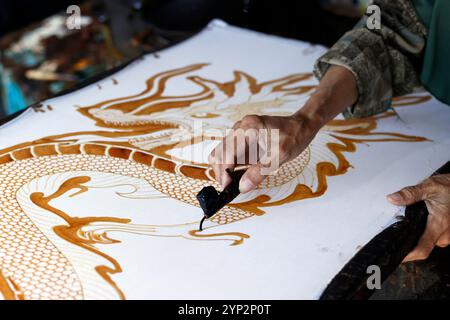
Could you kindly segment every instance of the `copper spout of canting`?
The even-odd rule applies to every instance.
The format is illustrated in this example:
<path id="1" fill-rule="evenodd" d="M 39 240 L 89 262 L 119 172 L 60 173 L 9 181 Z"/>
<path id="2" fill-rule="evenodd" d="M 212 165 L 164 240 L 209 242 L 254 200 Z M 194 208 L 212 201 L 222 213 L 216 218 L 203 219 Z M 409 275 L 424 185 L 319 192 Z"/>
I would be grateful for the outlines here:
<path id="1" fill-rule="evenodd" d="M 200 222 L 199 231 L 203 231 L 203 224 L 204 222 L 207 218 L 207 216 L 205 215 Z"/>

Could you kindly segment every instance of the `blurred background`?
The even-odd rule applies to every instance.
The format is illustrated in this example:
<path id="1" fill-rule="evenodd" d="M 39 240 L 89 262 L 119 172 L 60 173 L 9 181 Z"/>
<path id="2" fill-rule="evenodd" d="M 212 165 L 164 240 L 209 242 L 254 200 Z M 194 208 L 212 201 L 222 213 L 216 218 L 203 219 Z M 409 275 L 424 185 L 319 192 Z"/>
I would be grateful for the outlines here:
<path id="1" fill-rule="evenodd" d="M 200 30 L 212 19 L 219 18 L 229 23 L 259 31 L 331 46 L 339 37 L 353 26 L 365 10 L 368 0 L 230 0 L 93 0 L 89 1 L 63 0 L 34 1 L 29 0 L 1 0 L 0 5 L 0 120 L 30 105 L 95 79 L 103 73 L 140 55 L 170 46 L 191 36 Z M 67 9 L 72 4 L 80 5 L 82 16 L 82 30 L 70 30 L 66 27 Z"/>
<path id="2" fill-rule="evenodd" d="M 149 53 L 175 44 L 195 34 L 214 18 L 220 18 L 231 24 L 263 32 L 330 46 L 355 25 L 366 9 L 369 0 L 92 0 L 88 1 L 62 0 L 33 1 L 29 0 L 1 0 L 0 5 L 0 123 L 5 122 L 26 107 L 42 100 L 97 80 L 121 65 L 145 53 Z M 372 299 L 413 299 L 450 298 L 450 262 L 448 258 L 448 249 L 435 249 L 428 260 L 404 265 L 398 268 L 383 285 L 382 290 L 376 292 Z M 80 5 L 82 17 L 80 30 L 69 30 L 66 26 L 68 5 Z"/>

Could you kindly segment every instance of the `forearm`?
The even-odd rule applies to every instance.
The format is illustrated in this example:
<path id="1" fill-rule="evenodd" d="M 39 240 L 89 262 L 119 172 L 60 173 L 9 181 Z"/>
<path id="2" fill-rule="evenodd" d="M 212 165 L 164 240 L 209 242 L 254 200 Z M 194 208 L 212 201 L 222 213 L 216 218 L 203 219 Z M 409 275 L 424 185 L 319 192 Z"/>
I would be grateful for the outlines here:
<path id="1" fill-rule="evenodd" d="M 311 96 L 304 106 L 297 112 L 294 115 L 295 118 L 307 119 L 316 130 L 318 130 L 327 123 L 341 113 L 348 107 L 355 103 L 358 97 L 358 92 L 356 80 L 353 74 L 346 68 L 339 66 L 331 66 L 327 71 L 316 90 Z"/>
<path id="2" fill-rule="evenodd" d="M 420 21 L 410 0 L 399 0 L 395 1 L 383 0 L 374 0 L 374 4 L 379 5 L 383 18 L 380 30 L 370 30 L 366 27 L 368 17 L 364 16 L 354 29 L 348 32 L 316 62 L 314 72 L 318 79 L 322 79 L 328 72 L 329 68 L 336 65 L 345 67 L 355 75 L 358 91 L 358 99 L 344 110 L 343 115 L 347 118 L 363 118 L 383 112 L 391 108 L 392 98 L 398 96 L 413 92 L 416 87 L 420 85 L 418 74 L 425 41 L 426 29 Z"/>

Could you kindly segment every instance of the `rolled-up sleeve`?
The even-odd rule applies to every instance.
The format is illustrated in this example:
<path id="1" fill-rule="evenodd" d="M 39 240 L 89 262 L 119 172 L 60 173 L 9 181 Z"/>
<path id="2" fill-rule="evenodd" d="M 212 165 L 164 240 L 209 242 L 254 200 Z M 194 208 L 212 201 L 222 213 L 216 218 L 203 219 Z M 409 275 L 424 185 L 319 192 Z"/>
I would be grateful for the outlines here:
<path id="1" fill-rule="evenodd" d="M 338 65 L 346 68 L 352 72 L 356 79 L 358 91 L 358 99 L 356 103 L 345 110 L 343 115 L 347 118 L 355 117 L 357 118 L 370 116 L 385 111 L 391 107 L 392 98 L 412 92 L 415 88 L 420 87 L 419 75 L 421 60 L 425 45 L 426 29 L 420 21 L 411 2 L 407 0 L 399 0 L 393 1 L 380 0 L 372 2 L 381 8 L 381 30 L 368 30 L 367 25 L 367 16 L 363 17 L 353 30 L 348 32 L 326 53 L 316 62 L 314 72 L 317 78 L 321 79 L 331 65 Z"/>

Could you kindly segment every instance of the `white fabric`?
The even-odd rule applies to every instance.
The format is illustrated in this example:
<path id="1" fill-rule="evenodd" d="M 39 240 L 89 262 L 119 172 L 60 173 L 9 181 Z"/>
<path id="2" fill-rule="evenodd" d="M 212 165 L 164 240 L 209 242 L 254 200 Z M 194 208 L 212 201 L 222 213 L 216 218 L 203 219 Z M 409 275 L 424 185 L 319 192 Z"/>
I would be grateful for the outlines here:
<path id="1" fill-rule="evenodd" d="M 384 196 L 405 186 L 418 183 L 450 159 L 450 109 L 433 98 L 420 104 L 396 108 L 402 120 L 394 116 L 378 119 L 374 135 L 364 135 L 365 142 L 355 143 L 356 152 L 342 152 L 351 165 L 347 172 L 326 178 L 328 187 L 324 194 L 313 198 L 260 208 L 265 214 L 222 225 L 208 222 L 204 234 L 238 232 L 248 235 L 240 245 L 231 246 L 236 237 L 232 235 L 204 238 L 190 236 L 188 231 L 195 230 L 202 215 L 200 207 L 172 198 L 163 189 L 150 185 L 160 170 L 138 166 L 146 174 L 132 177 L 113 171 L 125 172 L 131 165 L 125 160 L 113 158 L 111 164 L 116 169 L 63 170 L 57 174 L 35 170 L 35 176 L 22 185 L 15 196 L 23 212 L 70 263 L 74 271 L 73 283 L 81 284 L 83 295 L 77 294 L 73 297 L 92 299 L 120 299 L 118 292 L 94 269 L 99 265 L 113 266 L 110 260 L 65 240 L 55 233 L 53 226 L 67 224 L 64 220 L 34 203 L 29 196 L 39 191 L 48 197 L 71 177 L 89 176 L 88 191 L 71 197 L 78 189 L 61 196 L 50 204 L 74 217 L 105 216 L 131 219 L 132 226 L 120 223 L 109 227 L 108 236 L 121 243 L 96 243 L 92 246 L 117 261 L 123 270 L 109 276 L 128 299 L 317 299 L 328 283 L 362 246 L 391 223 L 403 210 L 389 204 Z M 260 83 L 294 74 L 311 73 L 314 61 L 327 49 L 306 43 L 261 34 L 229 26 L 220 21 L 213 21 L 205 30 L 188 41 L 135 62 L 113 76 L 70 94 L 43 102 L 42 108 L 45 112 L 29 110 L 16 119 L 0 127 L 0 149 L 51 136 L 73 132 L 98 131 L 121 131 L 116 128 L 102 128 L 77 110 L 103 101 L 139 94 L 144 90 L 148 78 L 162 72 L 200 63 L 208 63 L 199 69 L 170 79 L 165 87 L 166 97 L 198 93 L 201 88 L 187 77 L 196 76 L 222 83 L 233 80 L 233 71 L 239 70 L 251 76 Z M 176 109 L 143 117 L 141 121 L 172 120 L 180 125 L 179 131 L 166 131 L 182 136 L 192 134 L 192 115 L 203 117 L 210 109 L 221 114 L 216 118 L 204 117 L 202 125 L 206 135 L 214 135 L 214 129 L 230 127 L 235 120 L 248 113 L 288 114 L 297 110 L 307 98 L 310 92 L 288 96 L 267 87 L 257 94 L 249 93 L 249 84 L 242 80 L 236 87 L 232 98 L 216 88 L 214 99 L 195 102 L 187 109 Z M 294 192 L 296 185 L 304 183 L 314 191 L 318 188 L 316 165 L 324 160 L 338 166 L 338 160 L 326 144 L 338 142 L 334 136 L 336 127 L 320 133 L 311 146 L 308 167 L 288 182 L 239 197 L 234 203 L 250 202 L 260 195 L 270 195 L 270 202 L 281 201 Z M 20 253 L 4 242 L 0 242 L 0 265 L 4 278 L 17 284 L 28 298 L 64 298 L 64 292 L 56 295 L 54 290 L 41 291 L 31 285 L 12 265 Z M 205 163 L 209 152 L 216 142 L 206 141 L 191 154 L 181 148 L 167 152 L 181 161 L 193 160 L 198 163 Z M 98 141 L 126 142 L 128 138 L 100 137 L 93 134 L 76 135 L 76 144 Z M 413 141 L 366 142 L 374 138 L 387 139 L 389 133 L 422 137 L 429 140 Z M 146 140 L 134 142 L 136 146 L 146 150 L 168 141 L 166 136 L 159 140 L 153 136 Z M 21 161 L 0 165 L 0 173 L 19 171 Z M 61 160 L 35 158 L 30 164 L 39 168 Z M 6 220 L 2 221 L 0 235 L 14 241 L 16 236 L 8 234 Z M 180 189 L 194 194 L 200 190 L 197 184 L 183 184 Z M 316 80 L 309 78 L 300 82 L 303 87 L 317 85 Z M 132 123 L 136 117 L 113 114 L 127 123 Z M 32 277 L 38 277 L 30 264 L 17 260 L 24 269 L 31 268 Z M 101 228 L 104 224 L 97 222 L 82 230 L 87 231 Z M 14 211 L 4 205 L 0 210 L 2 218 Z M 265 101 L 279 101 L 283 101 L 279 107 L 264 105 Z M 341 131 L 340 137 L 363 139 Z M 0 186 L 6 188 L 9 180 L 3 177 Z M 45 287 L 54 285 L 38 279 Z M 298 83 L 294 83 L 283 88 L 291 89 Z M 254 109 L 238 109 L 247 105 Z M 169 181 L 168 188 L 177 188 Z M 68 279 L 61 286 L 68 286 Z"/>

